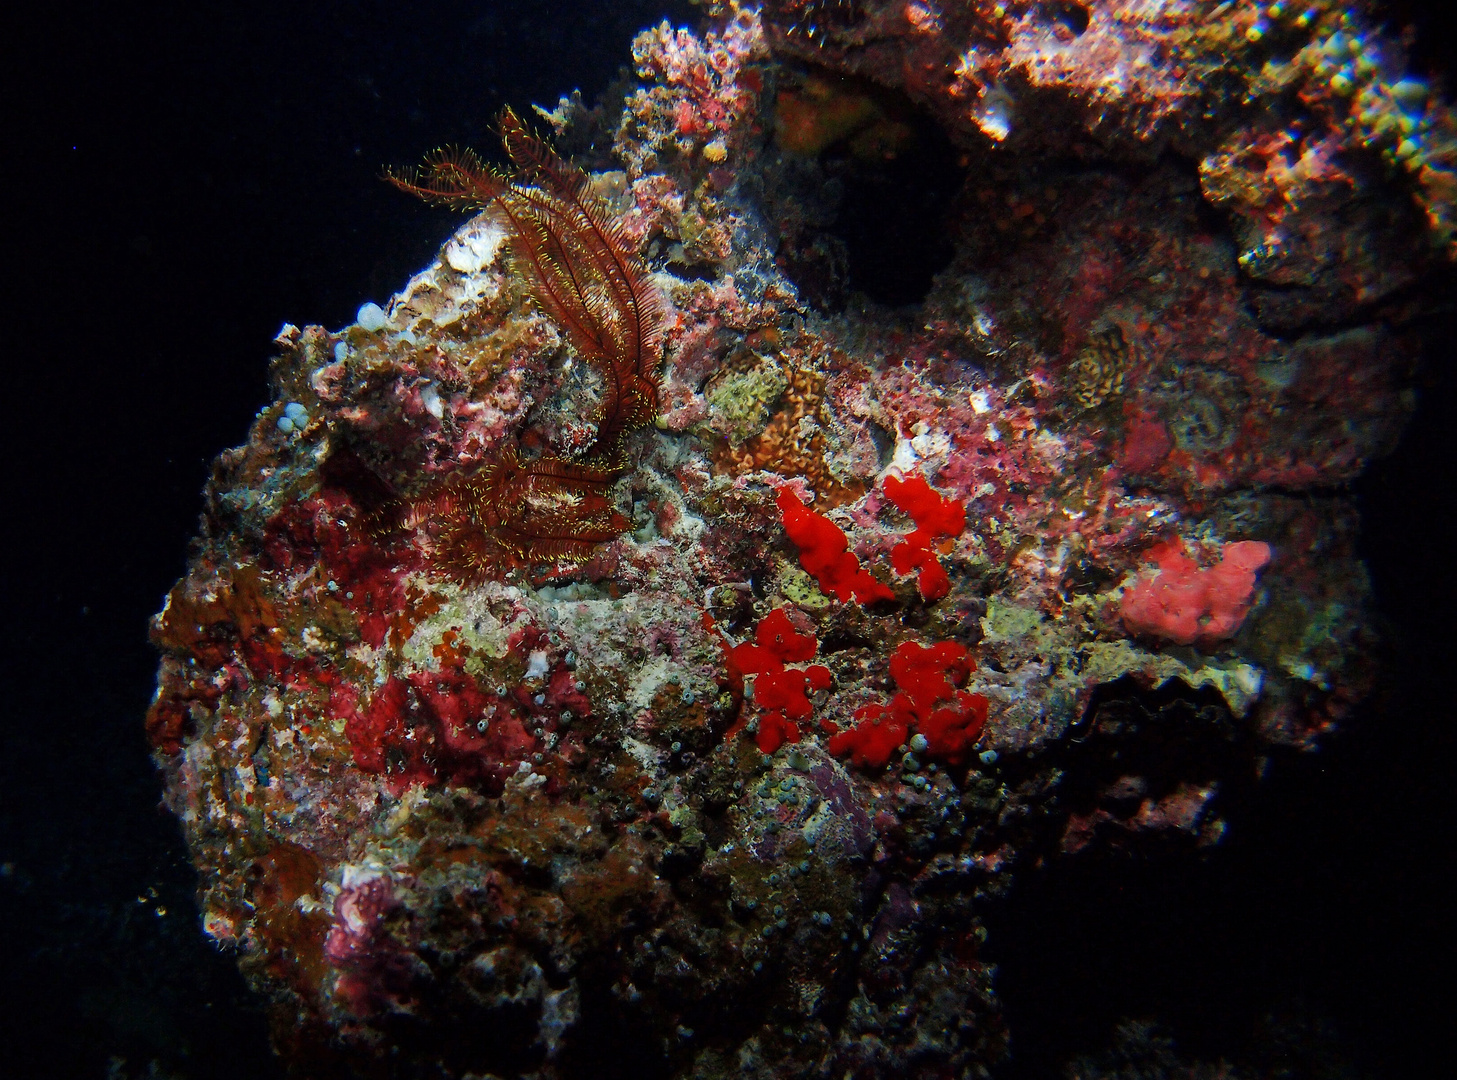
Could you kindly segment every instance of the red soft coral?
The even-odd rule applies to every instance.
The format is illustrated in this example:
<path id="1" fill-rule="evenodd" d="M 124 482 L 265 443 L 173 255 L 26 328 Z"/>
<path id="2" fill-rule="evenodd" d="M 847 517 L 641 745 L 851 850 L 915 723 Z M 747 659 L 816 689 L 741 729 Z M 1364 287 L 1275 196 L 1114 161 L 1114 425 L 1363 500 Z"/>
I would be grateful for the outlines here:
<path id="1" fill-rule="evenodd" d="M 883 485 L 886 496 L 898 507 L 915 521 L 917 529 L 902 539 L 915 546 L 924 546 L 939 538 L 959 535 L 965 527 L 965 509 L 962 503 L 936 492 L 921 475 L 916 475 L 904 480 L 888 474 Z"/>
<path id="2" fill-rule="evenodd" d="M 988 701 L 983 695 L 957 690 L 946 706 L 932 710 L 928 716 L 917 723 L 917 730 L 927 741 L 926 755 L 954 765 L 963 763 L 984 727 L 988 716 Z"/>

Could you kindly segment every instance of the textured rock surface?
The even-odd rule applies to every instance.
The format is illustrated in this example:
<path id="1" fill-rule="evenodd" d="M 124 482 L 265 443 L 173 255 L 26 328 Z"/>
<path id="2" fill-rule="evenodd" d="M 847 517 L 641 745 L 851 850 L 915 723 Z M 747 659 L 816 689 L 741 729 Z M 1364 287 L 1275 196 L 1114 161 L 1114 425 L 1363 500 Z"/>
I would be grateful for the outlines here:
<path id="1" fill-rule="evenodd" d="M 1372 36 L 1359 14 L 1315 2 L 1300 22 L 1212 4 L 879 4 L 864 2 L 716 11 L 705 33 L 651 29 L 633 47 L 640 81 L 617 119 L 566 102 L 550 117 L 566 137 L 615 128 L 615 162 L 593 180 L 669 304 L 658 425 L 630 436 L 613 498 L 630 527 L 580 565 L 505 565 L 490 581 L 454 577 L 430 515 L 385 529 L 388 508 L 506 453 L 570 456 L 589 442 L 601 388 L 501 254 L 507 229 L 489 213 L 471 220 L 387 306 L 339 332 L 285 326 L 272 372 L 277 400 L 217 463 L 191 568 L 153 625 L 163 664 L 147 725 L 201 873 L 206 927 L 273 1003 L 276 1043 L 303 1076 L 976 1076 L 1006 1048 L 979 914 L 1022 866 L 1111 847 L 1218 843 L 1222 803 L 1250 784 L 1273 746 L 1313 747 L 1369 684 L 1367 590 L 1343 483 L 1390 446 L 1406 414 L 1425 284 L 1446 257 L 1446 114 L 1407 81 L 1397 43 Z M 892 310 L 864 297 L 844 205 L 889 166 L 948 139 L 956 196 L 935 209 L 945 252 L 922 304 Z M 893 222 L 915 192 L 892 190 L 874 212 Z M 1413 121 L 1382 124 L 1381 101 Z"/>

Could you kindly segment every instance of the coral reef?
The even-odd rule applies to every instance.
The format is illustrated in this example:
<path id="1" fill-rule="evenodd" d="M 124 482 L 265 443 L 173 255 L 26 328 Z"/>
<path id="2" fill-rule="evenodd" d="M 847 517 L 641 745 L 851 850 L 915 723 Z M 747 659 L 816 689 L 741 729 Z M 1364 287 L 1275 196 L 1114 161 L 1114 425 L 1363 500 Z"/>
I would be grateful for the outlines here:
<path id="1" fill-rule="evenodd" d="M 401 187 L 474 210 L 430 266 L 342 331 L 284 326 L 271 372 L 275 396 L 242 444 L 217 458 L 192 563 L 152 626 L 162 665 L 146 728 L 198 865 L 205 928 L 271 1003 L 276 1046 L 300 1076 L 979 1077 L 1006 1052 L 1008 1038 L 983 950 L 985 909 L 1027 865 L 1133 847 L 1216 845 L 1236 797 L 1270 754 L 1314 747 L 1370 685 L 1369 596 L 1344 483 L 1392 444 L 1411 406 L 1409 379 L 1452 240 L 1452 115 L 1359 4 L 916 3 L 773 1 L 711 4 L 705 30 L 645 30 L 632 48 L 638 79 L 614 132 L 618 171 L 576 173 L 508 112 L 501 127 L 516 173 L 498 177 L 461 151 L 395 176 Z M 837 200 L 937 137 L 955 148 L 958 195 L 937 208 L 951 255 L 917 305 L 891 309 L 857 289 Z"/>

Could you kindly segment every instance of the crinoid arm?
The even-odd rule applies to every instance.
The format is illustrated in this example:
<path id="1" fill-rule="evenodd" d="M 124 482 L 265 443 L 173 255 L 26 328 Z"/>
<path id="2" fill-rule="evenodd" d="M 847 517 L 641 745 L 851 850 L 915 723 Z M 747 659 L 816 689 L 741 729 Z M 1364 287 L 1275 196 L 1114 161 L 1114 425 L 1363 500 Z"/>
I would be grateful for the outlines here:
<path id="1" fill-rule="evenodd" d="M 570 461 L 552 456 L 545 456 L 524 464 L 521 469 L 530 479 L 531 491 L 535 493 L 552 492 L 570 493 L 586 497 L 604 498 L 607 488 L 620 475 L 620 470 L 602 467 L 584 462 Z"/>
<path id="2" fill-rule="evenodd" d="M 590 559 L 597 546 L 620 536 L 629 527 L 627 519 L 610 507 L 589 500 L 580 505 L 548 512 L 532 512 L 497 526 L 492 535 L 522 564 L 537 562 L 549 563 L 556 562 L 580 563 Z"/>
<path id="3" fill-rule="evenodd" d="M 516 512 L 487 526 L 465 518 L 456 518 L 443 525 L 435 545 L 435 561 L 448 575 L 468 584 L 477 584 L 515 568 L 537 564 L 582 563 L 591 558 L 598 545 L 615 539 L 627 529 L 629 521 L 602 499 L 571 496 L 549 510 L 523 503 Z"/>
<path id="4" fill-rule="evenodd" d="M 585 359 L 650 379 L 658 366 L 665 323 L 664 301 L 637 259 L 631 238 L 592 191 L 588 175 L 562 162 L 546 143 L 530 134 L 521 120 L 508 108 L 500 120 L 503 143 L 522 180 L 534 185 L 513 184 L 501 201 L 517 228 L 511 252 L 534 285 L 533 295 L 545 312 L 562 326 Z"/>
<path id="5" fill-rule="evenodd" d="M 461 210 L 482 210 L 497 198 L 508 186 L 506 181 L 483 162 L 472 149 L 449 146 L 432 151 L 421 165 L 397 169 L 387 168 L 384 174 L 385 179 L 399 189 L 431 203 Z"/>

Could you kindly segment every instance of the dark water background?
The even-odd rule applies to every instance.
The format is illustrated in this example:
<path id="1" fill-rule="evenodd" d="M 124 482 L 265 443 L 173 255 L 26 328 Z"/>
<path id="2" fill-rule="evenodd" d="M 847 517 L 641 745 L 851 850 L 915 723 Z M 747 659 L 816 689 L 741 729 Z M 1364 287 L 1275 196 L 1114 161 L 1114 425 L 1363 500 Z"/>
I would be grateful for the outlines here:
<path id="1" fill-rule="evenodd" d="M 457 218 L 413 204 L 377 180 L 383 162 L 409 162 L 442 141 L 490 145 L 488 123 L 503 102 L 550 104 L 575 86 L 592 98 L 625 65 L 632 32 L 662 17 L 691 22 L 694 10 L 682 0 L 277 3 L 51 5 L 0 21 L 0 126 L 3 420 L 0 476 L 0 1077 L 144 1076 L 150 1062 L 185 1078 L 275 1077 L 260 1013 L 232 965 L 199 934 L 191 871 L 177 826 L 164 811 L 140 729 L 156 666 L 145 623 L 182 570 L 209 459 L 240 440 L 264 398 L 268 343 L 283 321 L 343 326 L 363 300 L 381 301 L 428 261 Z M 1423 378 L 1421 410 L 1400 449 L 1357 485 L 1367 517 L 1366 545 L 1392 645 L 1387 682 L 1358 722 L 1317 754 L 1282 763 L 1215 856 L 1186 864 L 1070 865 L 1024 881 L 993 927 L 1018 1054 L 1004 1078 L 1049 1076 L 1068 1054 L 1102 1045 L 1120 1016 L 1158 1015 L 1190 1053 L 1238 1055 L 1266 1013 L 1320 1026 L 1366 1077 L 1453 1073 L 1452 791 L 1454 770 L 1454 501 L 1457 497 L 1456 335 L 1449 315 Z M 1393 5 L 1424 28 L 1422 61 L 1452 68 L 1457 19 L 1445 3 Z"/>

